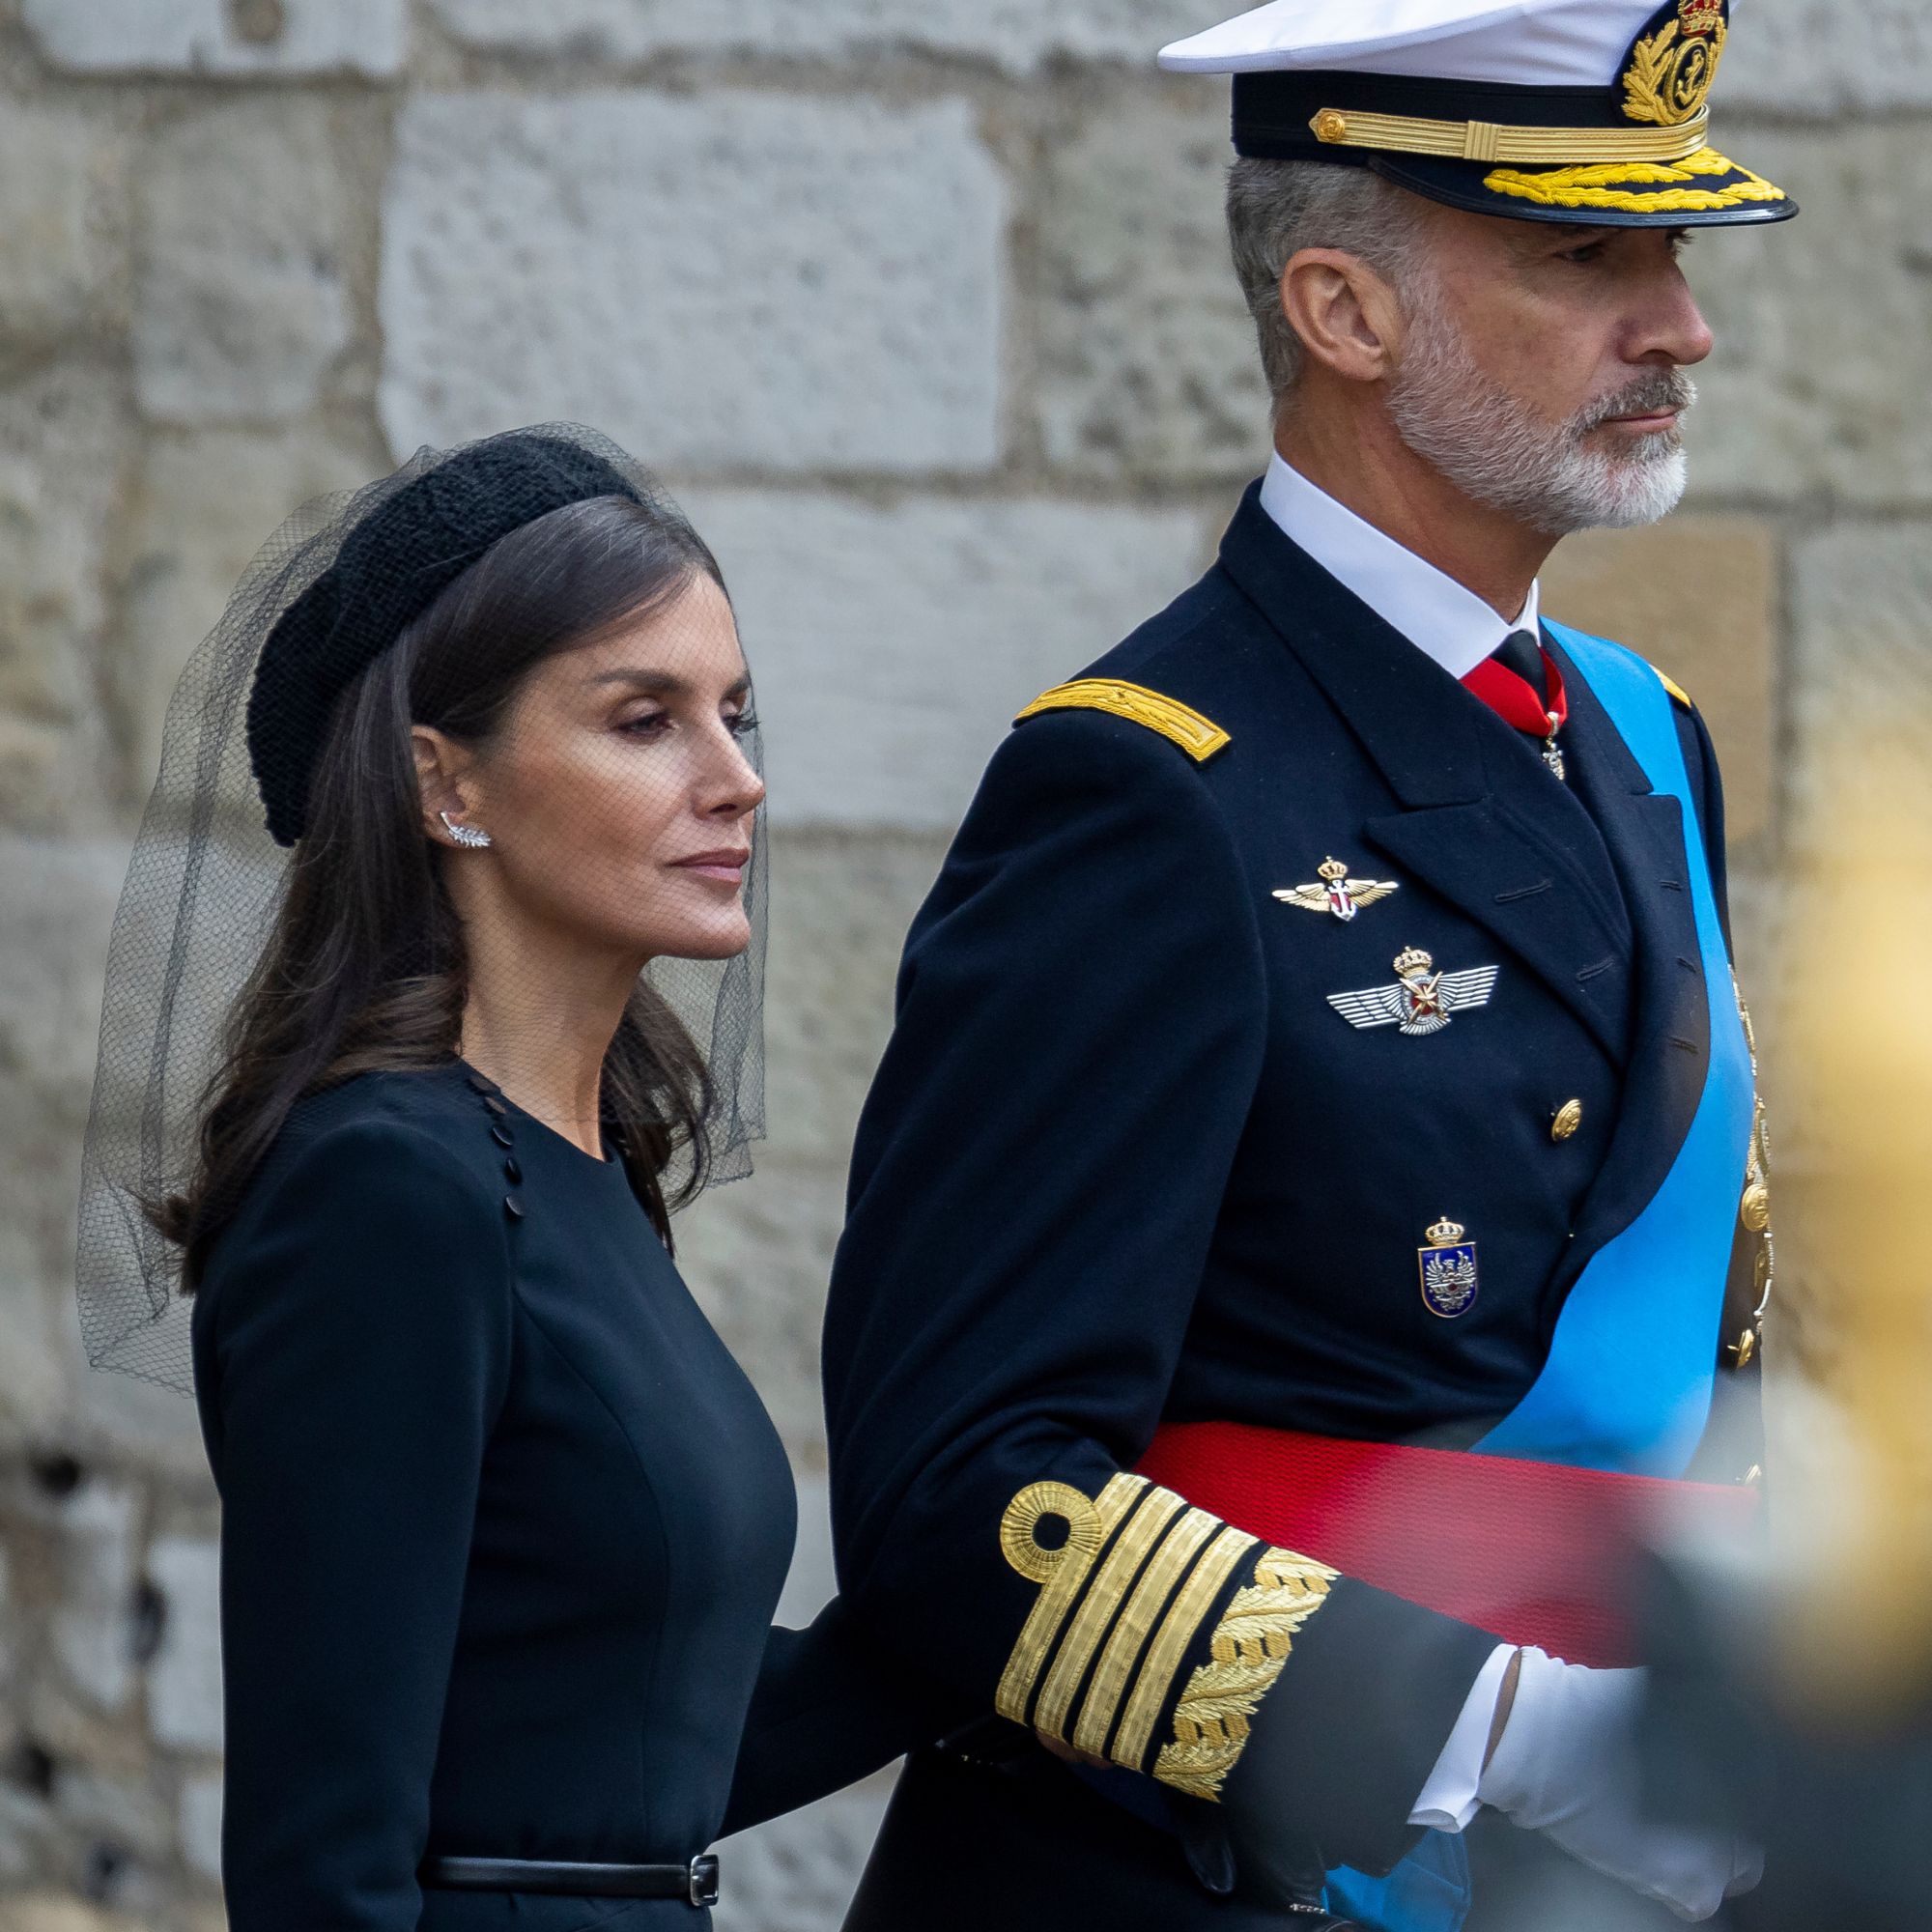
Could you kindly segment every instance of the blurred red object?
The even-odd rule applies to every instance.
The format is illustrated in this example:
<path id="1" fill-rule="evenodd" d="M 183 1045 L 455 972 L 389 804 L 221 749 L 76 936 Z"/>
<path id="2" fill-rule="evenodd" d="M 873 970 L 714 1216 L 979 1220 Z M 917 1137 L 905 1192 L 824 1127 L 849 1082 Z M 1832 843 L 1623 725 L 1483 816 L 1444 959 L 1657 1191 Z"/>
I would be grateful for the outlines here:
<path id="1" fill-rule="evenodd" d="M 1568 1662 L 1605 1667 L 1638 1663 L 1636 1561 L 1661 1531 L 1747 1535 L 1758 1519 L 1760 1492 L 1754 1486 L 1684 1483 L 1463 1452 L 1350 1440 L 1228 1423 L 1166 1425 L 1158 1432 L 1138 1471 L 1199 1507 L 1269 1543 L 1309 1556 L 1350 1577 L 1494 1634 L 1502 1641 L 1538 1647 Z"/>

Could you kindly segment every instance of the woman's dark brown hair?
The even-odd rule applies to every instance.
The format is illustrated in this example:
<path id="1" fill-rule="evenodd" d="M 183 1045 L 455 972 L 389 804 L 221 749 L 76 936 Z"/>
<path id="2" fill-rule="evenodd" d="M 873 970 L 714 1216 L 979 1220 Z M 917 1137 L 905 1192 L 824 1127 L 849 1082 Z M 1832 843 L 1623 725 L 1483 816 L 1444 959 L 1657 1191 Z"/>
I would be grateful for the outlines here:
<path id="1" fill-rule="evenodd" d="M 716 560 L 696 533 L 669 506 L 607 496 L 557 509 L 504 536 L 439 595 L 337 700 L 311 780 L 306 828 L 293 854 L 286 895 L 267 947 L 229 1016 L 223 1057 L 202 1114 L 197 1169 L 185 1190 L 150 1208 L 157 1228 L 184 1249 L 183 1289 L 193 1293 L 213 1246 L 294 1107 L 304 1095 L 367 1071 L 429 1068 L 456 1054 L 467 985 L 465 936 L 441 876 L 441 850 L 425 837 L 411 729 L 431 725 L 462 743 L 484 746 L 501 726 L 522 682 L 542 663 L 667 604 L 700 575 L 724 584 Z M 670 1210 L 702 1185 L 709 1087 L 700 1051 L 664 999 L 639 980 L 604 1061 L 602 1122 L 667 1246 Z M 667 1173 L 675 1159 L 689 1162 L 682 1184 L 668 1193 Z"/>

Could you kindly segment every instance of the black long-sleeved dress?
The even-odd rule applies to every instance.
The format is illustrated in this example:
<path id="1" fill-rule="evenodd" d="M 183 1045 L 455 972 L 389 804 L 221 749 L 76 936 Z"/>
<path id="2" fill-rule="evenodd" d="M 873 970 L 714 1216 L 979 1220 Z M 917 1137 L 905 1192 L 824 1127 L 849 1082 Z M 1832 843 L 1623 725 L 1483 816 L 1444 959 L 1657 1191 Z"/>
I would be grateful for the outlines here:
<path id="1" fill-rule="evenodd" d="M 741 1737 L 752 1731 L 730 1830 L 860 1776 L 903 1748 L 908 1713 L 866 1705 L 837 1607 L 808 1634 L 768 1629 L 792 1549 L 796 1508 L 784 1453 L 756 1395 L 690 1295 L 616 1160 L 594 1158 L 451 1064 L 434 1071 L 363 1075 L 300 1104 L 214 1251 L 193 1311 L 198 1406 L 223 1507 L 221 1605 L 228 1753 L 223 1869 L 233 1932 L 441 1932 L 503 1924 L 548 1932 L 702 1923 L 686 1903 L 421 1890 L 416 1872 L 425 1855 L 623 1862 L 684 1862 L 724 1831 Z"/>

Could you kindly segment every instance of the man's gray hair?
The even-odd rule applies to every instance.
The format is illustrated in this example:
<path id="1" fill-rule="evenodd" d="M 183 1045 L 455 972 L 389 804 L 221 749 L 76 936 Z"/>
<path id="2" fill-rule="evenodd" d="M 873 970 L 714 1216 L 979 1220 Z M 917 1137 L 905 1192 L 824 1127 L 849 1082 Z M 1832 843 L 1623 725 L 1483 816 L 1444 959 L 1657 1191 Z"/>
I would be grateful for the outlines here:
<path id="1" fill-rule="evenodd" d="M 1256 327 L 1264 375 L 1277 408 L 1291 397 L 1306 361 L 1304 347 L 1282 310 L 1280 282 L 1287 264 L 1302 249 L 1324 246 L 1353 254 L 1390 282 L 1399 284 L 1411 270 L 1421 242 L 1423 202 L 1368 169 L 1323 161 L 1272 160 L 1244 157 L 1234 162 L 1228 183 L 1227 218 L 1236 270 Z"/>

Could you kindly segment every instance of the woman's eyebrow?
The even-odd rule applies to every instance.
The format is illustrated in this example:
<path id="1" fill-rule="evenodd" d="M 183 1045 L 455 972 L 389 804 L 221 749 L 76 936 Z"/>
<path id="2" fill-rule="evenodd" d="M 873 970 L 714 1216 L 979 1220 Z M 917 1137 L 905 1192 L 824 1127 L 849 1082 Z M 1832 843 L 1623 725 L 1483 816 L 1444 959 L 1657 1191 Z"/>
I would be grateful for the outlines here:
<path id="1" fill-rule="evenodd" d="M 695 695 L 695 689 L 689 681 L 671 672 L 640 667 L 613 668 L 597 673 L 587 681 L 591 689 L 617 683 L 652 695 L 674 697 L 688 697 Z M 746 696 L 751 689 L 749 673 L 739 677 L 722 696 L 724 700 L 735 700 Z"/>

